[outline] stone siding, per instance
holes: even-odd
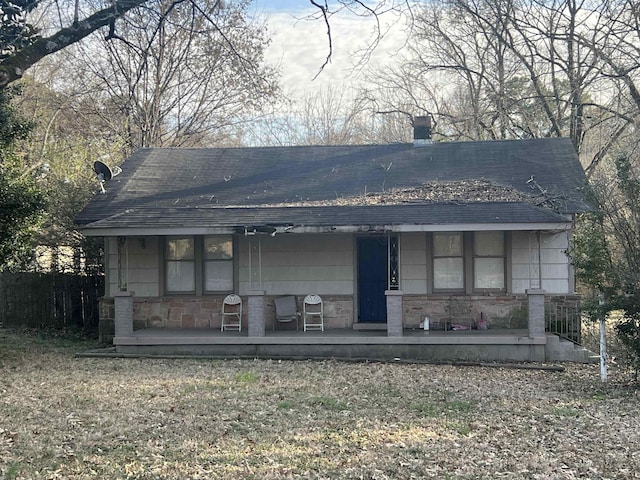
[[[197,328],[216,328],[220,330],[222,303],[226,295],[219,296],[193,297],[138,298],[134,299],[134,328],[178,328],[182,329]],[[243,298],[242,324],[246,329],[247,315],[247,299]]]
[[[457,324],[468,325],[475,328],[481,317],[486,320],[488,328],[501,329],[528,329],[528,300],[526,294],[515,294],[511,295],[465,296],[429,295],[404,295],[403,300],[404,328],[418,328],[421,322],[428,316],[433,329],[443,329],[446,325]],[[556,308],[560,306],[579,307],[579,297],[567,295],[545,295],[545,308]]]
[[[324,325],[325,329],[337,329],[352,328],[353,324],[353,300],[352,296],[325,296],[321,296],[323,301],[324,315]],[[277,296],[267,296],[265,310],[266,319],[265,321],[267,329],[273,329],[275,320],[275,308],[274,301]],[[304,296],[296,296],[297,310],[300,314],[300,329],[302,329],[302,322],[303,304]],[[294,322],[282,323],[276,326],[277,330],[288,329],[296,329]]]
[[[511,295],[481,296],[404,295],[402,299],[403,328],[418,328],[425,316],[429,316],[433,329],[442,328],[447,323],[459,323],[475,326],[481,314],[486,321],[488,328],[502,328],[527,329],[528,304],[527,296],[523,294]],[[224,295],[201,297],[134,298],[133,326],[134,330],[144,328],[211,328],[220,329],[221,319],[220,313]],[[353,327],[354,309],[353,297],[349,295],[323,296],[326,329],[348,329]],[[100,302],[100,319],[99,330],[101,343],[109,343],[113,341],[115,310],[113,298],[104,297]],[[564,307],[579,309],[579,297],[570,295],[545,295],[545,308],[555,311]],[[276,296],[264,296],[265,306],[265,329],[273,330],[275,315],[274,300]],[[248,298],[243,296],[243,331],[247,326]],[[294,323],[277,325],[278,330],[295,329]],[[302,315],[302,306],[303,296],[296,296],[298,310]]]
[[[406,328],[418,328],[425,317],[429,317],[432,329],[442,329],[453,324],[460,324],[474,327],[481,316],[487,321],[488,328],[527,328],[527,295],[474,296],[411,295],[403,298],[404,323]]]
[[[198,297],[134,298],[133,309],[133,326],[134,330],[146,328],[211,328],[220,329],[222,303],[225,295],[217,296]],[[351,328],[353,324],[353,300],[351,296],[323,296],[325,329]],[[113,298],[103,298],[100,302],[100,342],[109,343],[113,340],[115,311]],[[265,296],[265,328],[273,329],[275,314],[274,300],[277,296]],[[248,320],[248,298],[244,295],[243,299],[242,329],[246,329]],[[302,306],[303,296],[296,296],[298,310],[302,316]],[[295,328],[295,324],[278,324],[277,329]],[[302,328],[302,318],[300,317],[300,328]]]

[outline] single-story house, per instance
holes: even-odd
[[[525,361],[580,360],[585,354],[552,333],[579,336],[579,305],[573,270],[567,255],[575,215],[590,209],[584,197],[585,175],[569,138],[431,143],[427,129],[417,123],[415,143],[379,145],[177,149],[149,148],[136,151],[76,218],[85,235],[105,238],[106,293],[101,305],[102,334],[114,331],[113,341],[118,352],[295,357],[326,356]],[[294,296],[299,313],[306,294],[317,294],[323,300],[323,331],[304,331],[298,322],[276,322],[274,301],[281,296]],[[243,306],[240,332],[221,331],[223,299],[232,292],[240,296]]]

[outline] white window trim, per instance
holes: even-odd
[[[163,294],[173,296],[186,296],[184,295],[197,296],[223,294],[234,292],[237,272],[236,270],[235,259],[236,246],[232,235],[186,235],[182,236],[178,235],[170,235],[163,238],[162,260],[163,268],[162,278],[163,286]],[[194,266],[194,283],[195,289],[187,291],[173,291],[168,289],[168,264],[173,261],[193,262]],[[231,264],[231,288],[222,290],[206,290],[206,264],[209,262],[223,262]],[[204,251],[205,237],[219,237],[228,238],[232,243],[232,254],[230,259],[207,259]],[[194,254],[192,260],[170,260],[167,255],[168,244],[171,239],[191,238],[193,242]]]

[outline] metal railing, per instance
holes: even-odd
[[[575,306],[571,305],[550,303],[545,306],[545,328],[546,332],[556,334],[577,344],[581,344],[581,318],[579,309]]]

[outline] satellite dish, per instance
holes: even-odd
[[[98,176],[99,181],[109,181],[113,177],[113,173],[108,165],[100,161],[94,161],[94,170]]]
[[[102,194],[107,192],[104,188],[104,183],[110,180],[122,172],[122,169],[116,165],[112,170],[109,166],[104,163],[100,161],[95,161],[93,167],[94,171],[97,175],[101,190]]]

